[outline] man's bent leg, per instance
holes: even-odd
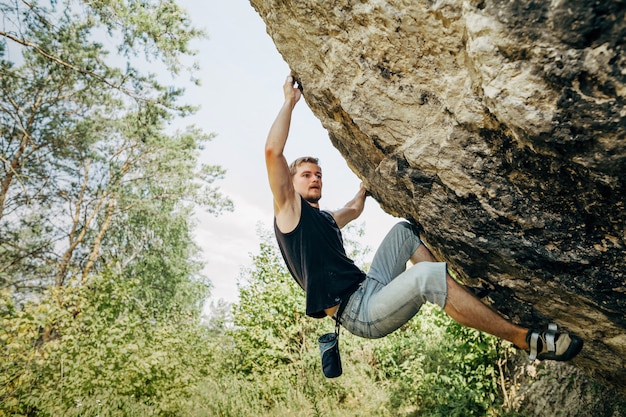
[[[476,297],[460,284],[455,281],[449,274],[446,274],[447,292],[447,297],[444,311],[453,319],[459,323],[493,335],[510,342],[523,349],[528,350],[529,346],[526,340],[526,336],[528,329],[516,325],[506,320],[488,306],[483,303]],[[424,245],[420,245],[411,257],[411,262],[415,264],[419,262],[433,262],[434,258],[428,249]]]
[[[367,330],[368,337],[382,337],[396,330],[410,320],[419,310],[426,301],[444,307],[446,300],[446,263],[421,262],[405,271],[385,286],[372,279],[365,282],[367,293],[370,285],[374,286],[371,291],[363,297],[358,319]]]
[[[407,261],[411,258],[414,253],[421,252],[419,248],[423,246],[415,228],[416,227],[405,221],[395,224],[385,237],[375,254],[369,271],[368,276],[385,285],[391,281],[406,270]]]
[[[525,350],[530,349],[526,340],[527,329],[516,325],[508,321],[482,302],[447,274],[448,295],[444,310],[450,317],[459,323],[490,334],[508,341]]]

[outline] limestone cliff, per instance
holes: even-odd
[[[487,289],[486,301],[518,323],[540,325],[552,320],[585,338],[586,346],[574,365],[593,377],[626,392],[626,108],[625,1],[461,0],[251,0],[280,52],[304,86],[305,100],[330,134],[330,139],[387,212],[419,222],[429,246],[464,282]]]

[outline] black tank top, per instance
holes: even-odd
[[[281,253],[289,271],[296,281],[306,291],[306,315],[316,318],[326,317],[324,310],[334,306],[347,299],[364,279],[366,275],[346,255],[340,230],[331,214],[313,207],[301,197],[301,217],[299,223],[293,231],[285,234],[279,230],[274,219],[274,227],[275,233]]]

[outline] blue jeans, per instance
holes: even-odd
[[[340,320],[342,326],[355,335],[366,338],[380,338],[396,330],[412,318],[426,301],[436,304],[443,308],[447,299],[446,263],[434,262],[420,262],[406,270],[407,262],[421,243],[416,228],[407,222],[402,222],[395,225],[386,236],[374,257],[370,270],[362,284],[348,300]]]

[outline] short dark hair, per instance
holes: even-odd
[[[291,176],[295,175],[296,171],[297,171],[298,167],[304,163],[312,163],[318,166],[319,168],[319,159],[314,157],[306,156],[304,157],[300,157],[295,160],[289,165],[289,169]]]

